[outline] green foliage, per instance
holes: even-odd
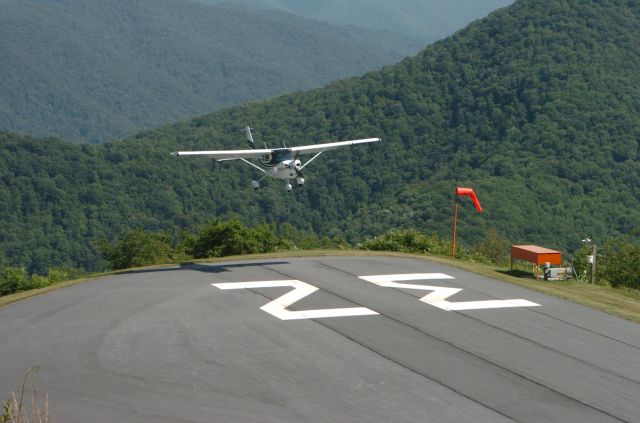
[[[394,229],[383,235],[366,240],[359,244],[359,248],[366,250],[381,251],[394,251],[408,253],[426,253],[444,256],[451,256],[452,252],[452,241],[448,239],[443,239],[436,234],[426,235],[416,230],[400,230]],[[456,245],[456,258],[468,261],[486,263],[495,263],[494,258],[489,255],[494,254],[498,251],[499,247],[497,248],[503,240],[499,240],[494,239],[485,244],[478,245],[471,251],[458,243]]]
[[[293,237],[293,248],[341,238],[354,245],[396,227],[444,237],[451,234],[454,187],[472,185],[486,211],[479,215],[468,202],[461,202],[458,218],[458,245],[480,247],[476,258],[500,256],[487,234],[491,227],[504,236],[507,244],[536,244],[570,253],[576,250],[586,233],[599,240],[627,234],[640,227],[640,172],[638,166],[640,130],[640,20],[636,3],[614,0],[524,0],[499,11],[394,66],[308,92],[295,93],[262,102],[248,104],[141,133],[132,138],[97,146],[76,146],[53,139],[41,140],[0,132],[0,266],[26,267],[28,274],[43,274],[51,267],[103,268],[106,264],[90,240],[110,240],[136,227],[175,234],[183,230],[194,232],[212,218],[236,219],[250,228],[263,221],[283,231],[287,223],[302,235]],[[251,123],[257,143],[297,145],[376,136],[383,142],[328,152],[305,169],[306,185],[287,194],[279,181],[265,180],[264,188],[254,193],[249,184],[255,170],[239,162],[214,163],[206,158],[171,158],[169,151],[237,148],[241,145],[238,129]]]
[[[592,254],[591,246],[585,244],[581,246],[578,250],[576,250],[572,257],[572,261],[573,267],[579,279],[583,281],[587,281],[590,280],[591,270],[591,265],[587,261],[587,256]]]
[[[302,250],[321,249],[345,249],[350,247],[349,243],[339,234],[334,234],[334,237],[324,236],[320,237],[316,234],[297,229],[292,225],[288,223],[284,223],[279,229],[279,233],[283,249],[289,249],[293,250],[298,249]]]
[[[0,271],[0,296],[12,294],[16,292],[31,290],[45,287],[71,278],[70,273],[66,272],[64,274],[60,271],[55,269],[51,269],[48,276],[36,275],[38,274],[29,275],[24,267],[6,267]]]
[[[616,288],[625,287],[635,289],[640,289],[640,243],[631,241],[630,237],[625,237],[609,241],[605,244],[603,254],[598,263],[597,276],[603,278],[612,286]]]
[[[339,78],[358,74],[398,60],[423,46],[405,37],[380,31],[335,26],[276,11],[241,9],[228,4],[207,6],[188,1],[65,0],[34,2],[0,2],[0,41],[0,129],[40,136],[54,135],[77,142],[103,142],[188,116],[196,116],[235,104],[322,85]],[[118,152],[108,158],[118,160]]]
[[[38,275],[32,275],[26,279],[25,279],[24,283],[21,284],[18,289],[20,291],[24,291],[41,288],[48,286],[52,283],[46,276]]]
[[[58,268],[50,268],[47,273],[47,278],[51,284],[53,284],[61,282],[72,279],[79,276],[79,273],[76,271]]]
[[[631,235],[626,235],[609,239],[602,245],[597,245],[596,260],[596,283],[600,284],[609,285],[616,288],[624,287],[634,289],[640,289],[640,241]],[[591,280],[591,264],[587,262],[587,256],[592,254],[592,249],[590,245],[584,245],[574,254],[574,267],[578,275],[586,281]]]
[[[478,244],[473,247],[472,251],[477,257],[477,261],[487,261],[496,264],[506,264],[508,260],[508,244],[506,239],[498,234],[498,233],[494,228],[490,228],[487,233],[485,238]]]
[[[279,249],[290,247],[291,243],[277,236],[274,225],[262,224],[251,228],[236,219],[225,221],[217,219],[204,225],[198,236],[183,230],[178,245],[173,245],[171,237],[165,232],[150,232],[139,229],[134,229],[126,232],[115,241],[111,243],[104,239],[96,243],[98,249],[113,269],[121,269],[144,266],[194,258],[219,257],[233,255],[274,252]]]
[[[259,225],[253,228],[249,228],[236,219],[234,219],[224,222],[217,218],[216,220],[205,225],[200,234],[191,251],[192,255],[196,258],[219,257],[233,255],[273,252],[279,248],[287,245],[276,235],[274,226],[266,224]]]
[[[0,275],[0,295],[7,295],[18,291],[25,287],[29,286],[29,277],[26,272],[24,268],[9,267],[4,269]]]
[[[111,245],[105,240],[98,242],[98,248],[105,259],[109,261],[113,269],[124,269],[134,267],[138,267],[162,263],[170,260],[173,253],[173,249],[171,245],[171,240],[166,233],[160,232],[148,233],[140,229],[134,229],[125,233]]]
[[[436,234],[427,235],[415,230],[392,230],[384,235],[367,240],[360,244],[360,248],[367,250],[380,251],[396,251],[410,253],[429,253],[439,255],[451,254],[452,248],[451,242],[443,240]]]

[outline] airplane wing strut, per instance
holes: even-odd
[[[316,158],[321,155],[324,151],[321,151],[316,154],[303,165],[301,166],[299,170],[301,170],[303,169]]]

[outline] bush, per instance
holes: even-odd
[[[360,248],[367,250],[382,251],[395,251],[411,253],[428,253],[440,255],[450,254],[451,250],[451,242],[442,240],[436,233],[428,236],[416,230],[393,230],[381,236],[365,241],[360,244]]]
[[[624,287],[635,289],[640,289],[640,243],[628,236],[624,236],[606,241],[604,245],[598,246],[596,260],[596,283],[601,284],[608,284],[615,288]],[[574,268],[577,274],[589,280],[591,273],[591,264],[587,263],[587,257],[592,251],[591,246],[587,245],[583,245],[575,254]]]
[[[148,233],[140,229],[135,229],[126,233],[111,245],[105,240],[99,241],[97,244],[98,249],[104,258],[109,261],[113,269],[123,269],[133,267],[138,267],[167,262],[172,258],[173,251],[170,238],[167,234],[160,232],[152,233]]]
[[[24,268],[20,267],[7,267],[0,274],[0,296],[7,295],[20,291],[24,291],[28,290],[41,288],[50,285],[51,281],[45,276],[35,275],[29,276]]]
[[[50,285],[51,283],[47,277],[39,275],[33,275],[28,278],[19,286],[18,291],[24,291],[34,289],[42,288]]]
[[[14,293],[22,289],[29,284],[29,278],[24,267],[6,267],[0,275],[0,296]]]
[[[625,287],[635,289],[640,289],[640,244],[636,242],[632,242],[629,237],[624,237],[606,242],[597,258],[597,263],[596,273],[597,279],[601,279],[607,281],[612,287]]]
[[[66,270],[58,268],[50,268],[47,273],[47,277],[49,280],[51,284],[58,283],[64,281],[65,281],[71,278],[70,272]]]
[[[591,271],[591,265],[587,261],[587,256],[591,254],[591,246],[583,244],[574,254],[573,262],[573,266],[575,271],[577,275],[580,280],[589,280]]]
[[[482,242],[474,246],[473,251],[473,257],[475,257],[474,261],[478,261],[499,264],[504,264],[508,262],[507,245],[507,240],[499,235],[495,229],[491,228],[488,231],[486,236]]]
[[[260,225],[253,228],[249,228],[236,219],[225,222],[218,219],[204,226],[190,253],[196,258],[219,257],[235,255],[272,252],[288,244],[276,235],[274,226],[266,224]]]

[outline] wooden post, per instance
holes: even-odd
[[[455,195],[454,206],[454,215],[453,236],[452,258],[455,259],[456,247],[456,236],[457,216],[457,209],[458,207],[457,194]]]
[[[596,247],[595,243],[592,243],[592,255],[593,259],[591,265],[591,284],[595,284],[596,266]]]

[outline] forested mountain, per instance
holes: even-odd
[[[280,11],[243,9],[226,5],[205,5],[187,0],[22,0],[0,2],[0,129],[40,136],[56,136],[76,142],[102,142],[183,118],[203,114],[244,101],[265,98],[291,91],[316,87],[346,76],[359,75],[417,52],[424,45],[402,36],[379,31],[333,25]]]
[[[382,29],[405,35],[428,44],[445,37],[462,28],[474,20],[485,16],[490,12],[513,3],[513,0],[398,0],[392,1],[382,0],[209,0],[198,0],[204,3],[220,3],[239,4],[251,7],[273,8],[332,23]]]
[[[634,234],[640,225],[640,177],[638,155],[640,136],[640,3],[623,0],[520,0],[396,65],[359,77],[342,80],[326,87],[241,106],[142,133],[132,138],[99,146],[76,146],[53,140],[35,140],[5,133],[0,140],[0,247],[5,264],[28,264],[33,271],[61,261],[93,268],[98,262],[90,240],[114,237],[129,227],[177,231],[216,217],[237,217],[249,224],[264,222],[286,223],[321,234],[342,236],[353,242],[394,228],[413,228],[450,236],[455,186],[473,186],[486,211],[481,215],[463,201],[459,214],[458,233],[462,243],[478,242],[492,228],[513,243],[534,243],[570,251],[588,234],[597,242],[620,233]],[[363,137],[382,137],[381,143],[327,152],[306,169],[307,185],[288,194],[279,181],[271,181],[255,194],[249,184],[253,170],[239,162],[217,164],[207,159],[169,157],[172,150],[235,148],[245,145],[241,127],[252,124],[256,141],[278,146],[283,139],[290,145]]]

